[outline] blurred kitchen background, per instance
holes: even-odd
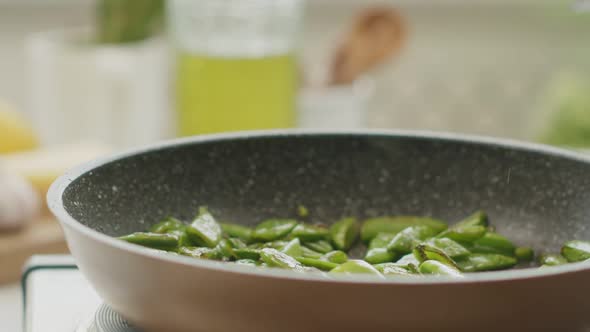
[[[394,128],[436,130],[505,137],[585,150],[590,147],[590,0],[307,0],[193,1],[171,0],[0,0],[0,230],[0,283],[8,285],[0,289],[0,321],[20,310],[1,308],[2,303],[15,297],[21,264],[33,253],[66,251],[61,232],[44,207],[44,194],[53,179],[73,165],[113,152],[170,138],[214,132],[291,127],[310,128]]]

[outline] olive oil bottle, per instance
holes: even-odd
[[[179,134],[183,136],[219,132],[292,127],[295,123],[296,71],[295,58],[291,55],[267,55],[260,57],[212,56],[183,52],[178,55],[177,62],[176,102]]]

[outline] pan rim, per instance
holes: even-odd
[[[590,260],[542,269],[532,268],[474,273],[464,278],[452,278],[437,276],[422,276],[418,278],[378,278],[368,275],[348,275],[326,278],[325,274],[307,273],[299,273],[287,270],[262,268],[192,258],[169,254],[163,254],[154,250],[122,241],[95,230],[79,222],[68,213],[63,204],[63,194],[69,185],[81,176],[103,165],[125,158],[178,146],[239,139],[283,137],[335,136],[384,137],[411,138],[466,143],[549,155],[589,164],[590,157],[581,153],[547,145],[506,138],[439,131],[396,129],[340,129],[336,130],[314,129],[274,129],[211,134],[171,139],[126,150],[80,164],[68,170],[52,183],[46,195],[49,210],[56,216],[62,227],[67,227],[84,236],[108,246],[147,258],[222,272],[236,273],[263,277],[315,282],[346,283],[354,284],[365,283],[380,285],[398,284],[413,285],[440,284],[465,284],[525,280],[536,278],[544,278],[585,271],[590,273]]]

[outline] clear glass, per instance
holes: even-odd
[[[176,105],[178,117],[178,133],[182,136],[216,132],[291,127],[295,125],[295,110],[297,83],[296,41],[302,17],[303,0],[170,0],[168,4],[169,26],[177,50],[176,75]]]

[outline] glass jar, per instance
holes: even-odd
[[[218,132],[291,127],[295,125],[295,104],[298,87],[296,52],[296,41],[303,10],[303,0],[170,0],[168,4],[169,25],[176,49],[176,106],[178,118],[178,134],[182,136]]]

